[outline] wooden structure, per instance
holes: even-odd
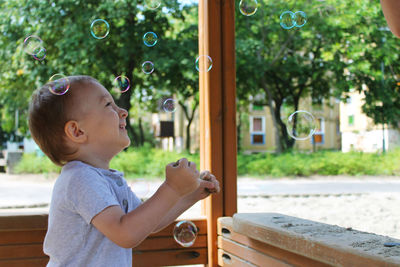
[[[234,214],[234,217],[221,217],[218,222],[218,266],[235,266],[246,267],[263,266],[280,267],[299,266],[306,267],[347,266],[374,267],[378,266],[393,267],[400,267],[400,246],[386,247],[385,243],[400,242],[400,240],[346,228],[316,222],[275,213],[264,213],[246,214]]]
[[[48,214],[44,213],[0,213],[0,266],[11,267],[33,267],[45,266],[50,258],[43,253],[43,242],[47,230],[48,218]],[[174,224],[173,224],[159,232],[151,235],[137,247],[133,249],[133,267],[163,266],[164,264],[173,265],[207,264],[207,223],[205,218],[190,220],[196,224],[199,231],[195,242],[191,247],[187,248],[182,247],[176,243],[172,235]]]
[[[201,169],[208,169],[218,178],[222,189],[220,194],[206,198],[204,211],[207,217],[208,249],[208,262],[210,266],[217,266],[217,218],[223,216],[232,216],[237,210],[237,202],[236,187],[237,172],[236,159],[237,155],[236,142],[236,101],[235,48],[235,25],[234,21],[235,5],[235,0],[199,0],[199,55],[209,55],[213,61],[212,71],[200,73],[200,155]]]

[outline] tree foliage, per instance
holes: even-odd
[[[310,96],[315,100],[327,99],[332,96],[339,97],[353,88],[362,91],[362,84],[367,84],[365,110],[368,115],[375,118],[374,106],[369,104],[379,100],[384,102],[392,119],[398,118],[399,107],[392,102],[393,98],[393,80],[387,81],[388,88],[384,90],[380,83],[381,72],[379,71],[381,59],[385,61],[386,66],[390,66],[395,75],[398,70],[398,57],[397,52],[400,44],[391,36],[386,36],[385,44],[377,45],[382,36],[387,34],[379,30],[387,25],[380,9],[379,2],[355,0],[356,1],[340,0],[310,1],[306,0],[294,1],[272,1],[262,0],[258,12],[251,17],[237,16],[236,32],[237,56],[237,82],[238,94],[240,98],[247,98],[251,96],[254,102],[268,105],[272,115],[275,128],[277,153],[292,148],[295,141],[288,136],[282,112],[282,107],[291,107],[292,112],[298,110],[300,98]],[[307,24],[300,28],[295,27],[288,30],[281,28],[279,18],[281,13],[286,10],[297,11],[305,11],[308,18]],[[384,101],[388,94],[392,96],[390,101]]]
[[[122,94],[111,91],[119,105],[128,110],[138,107],[144,110],[156,111],[159,97],[163,95],[171,96],[175,93],[180,93],[180,88],[188,84],[191,88],[197,79],[193,72],[188,79],[182,79],[183,74],[188,65],[177,63],[183,59],[175,57],[173,53],[180,52],[181,57],[189,49],[185,59],[189,62],[194,62],[196,47],[186,45],[187,39],[179,36],[177,25],[185,29],[193,26],[185,24],[185,15],[188,16],[188,7],[182,7],[177,0],[163,0],[163,7],[156,10],[148,9],[141,0],[101,1],[66,0],[53,2],[38,0],[27,1],[13,0],[0,2],[0,59],[0,109],[2,117],[1,126],[6,131],[13,131],[15,126],[14,112],[19,109],[20,119],[19,129],[23,134],[27,134],[27,108],[31,93],[56,73],[71,75],[83,74],[95,77],[108,89],[112,89],[112,82],[116,76],[125,75],[130,79],[132,89]],[[38,35],[43,41],[48,54],[43,61],[37,61],[23,52],[23,39],[30,35]],[[90,23],[97,18],[106,19],[110,25],[110,33],[106,38],[98,40],[90,35]],[[143,35],[150,31],[155,32],[159,37],[158,45],[149,48],[143,44]],[[155,72],[148,76],[142,72],[141,65],[147,59],[155,64]],[[128,119],[128,131],[133,140],[132,144],[138,144],[141,140]],[[180,85],[173,84],[180,80]],[[190,67],[194,70],[194,63]],[[182,89],[184,95],[186,89]]]

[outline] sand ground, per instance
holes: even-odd
[[[329,194],[302,194],[268,195],[258,196],[254,194],[247,196],[242,195],[238,197],[238,212],[274,212],[330,224],[346,227],[351,227],[358,230],[389,236],[395,238],[400,239],[400,194],[395,191],[393,192],[382,192],[338,194],[337,193]],[[17,181],[28,184],[34,183],[43,184],[53,184],[57,175],[9,175],[1,174],[0,179],[4,180]],[[201,204],[196,204],[181,217],[194,217],[201,214]],[[342,177],[337,177],[338,181],[350,180],[360,178]],[[311,177],[314,180],[326,179],[326,177]],[[47,210],[49,207],[40,207],[39,210]],[[252,178],[246,178],[248,183],[252,182]],[[374,177],[375,180],[382,180],[382,177]],[[0,212],[7,212],[6,210],[0,209]],[[295,184],[296,180],[290,179]],[[288,181],[283,179],[283,183]]]

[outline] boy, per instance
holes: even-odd
[[[118,107],[109,92],[94,78],[87,76],[70,76],[70,90],[64,95],[53,95],[49,89],[52,84],[46,84],[32,95],[29,114],[29,126],[32,136],[41,149],[54,163],[64,167],[54,186],[50,208],[48,228],[44,243],[44,252],[51,258],[47,266],[127,266],[132,267],[132,248],[141,243],[149,234],[159,231],[174,221],[180,214],[199,200],[208,196],[210,192],[219,192],[219,184],[213,175],[208,172],[201,173],[206,179],[199,179],[199,174],[194,163],[184,158],[166,166],[166,179],[151,198],[142,204],[128,186],[121,172],[109,169],[109,163],[113,157],[129,145],[130,141],[125,128],[128,112]]]

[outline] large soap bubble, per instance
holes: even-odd
[[[176,224],[174,228],[173,233],[174,238],[177,243],[184,247],[189,247],[193,245],[195,241],[197,236],[198,230],[196,226],[193,222],[185,220],[186,221],[181,221]]]
[[[306,111],[300,110],[293,113],[288,117],[287,126],[287,131],[289,135],[290,136],[296,140],[305,140],[309,138],[315,133],[316,129],[316,121],[314,116],[310,113]]]

